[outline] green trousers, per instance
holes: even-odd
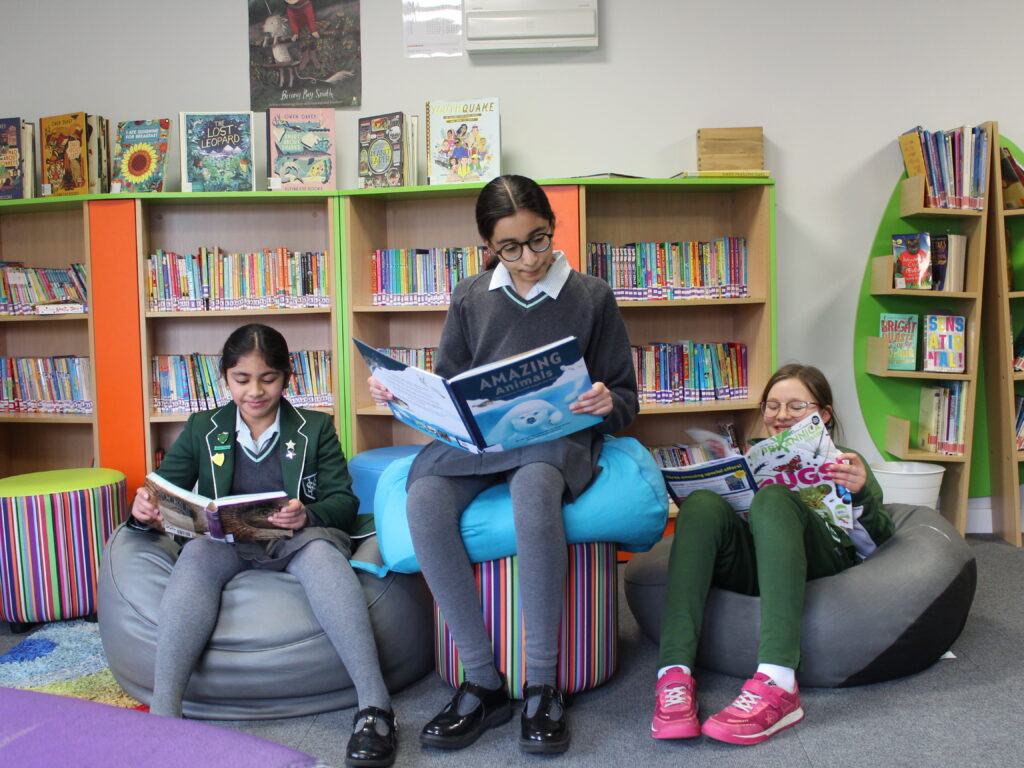
[[[668,584],[660,641],[660,666],[679,664],[694,668],[707,596],[712,585],[747,595],[760,595],[760,640],[757,661],[797,669],[800,658],[801,624],[806,581],[841,572],[856,563],[854,548],[843,546],[834,530],[785,486],[769,484],[756,493],[746,522],[719,495],[707,490],[696,491],[683,502],[677,518],[668,571]]]

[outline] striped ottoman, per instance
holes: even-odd
[[[0,478],[0,616],[18,630],[19,625],[85,616],[96,612],[95,597],[100,554],[104,543],[127,512],[126,479],[122,473],[112,469],[89,468],[47,471]]]
[[[558,687],[565,693],[574,693],[592,688],[608,680],[617,667],[617,548],[614,543],[592,542],[569,545],[567,578],[564,595],[564,605],[559,641]],[[486,625],[491,636],[497,668],[507,676],[511,696],[521,699],[525,675],[524,633],[518,586],[518,557],[511,556],[474,565]],[[434,604],[436,671],[453,687],[460,685],[464,676],[456,647],[441,612]]]

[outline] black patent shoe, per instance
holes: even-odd
[[[485,730],[502,724],[511,720],[512,710],[504,676],[501,674],[501,685],[496,689],[487,689],[468,681],[463,682],[445,708],[423,727],[420,736],[421,743],[433,747],[445,749],[461,749],[475,742]],[[459,715],[459,706],[461,699],[468,693],[474,695],[480,700],[480,704],[466,715]]]
[[[570,738],[567,716],[567,703],[561,691],[550,685],[538,685],[524,686],[524,707],[521,719],[521,732],[519,743],[523,752],[533,753],[552,754],[565,752],[569,748]],[[532,718],[527,716],[525,702],[536,696],[541,698]]]
[[[353,732],[348,742],[345,762],[347,766],[363,768],[386,768],[395,762],[397,747],[397,722],[393,711],[371,706],[358,711],[354,718],[354,725],[362,719],[363,723],[361,727]],[[379,720],[387,725],[387,733],[383,736],[376,727]]]

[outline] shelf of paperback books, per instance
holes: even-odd
[[[147,470],[175,439],[190,413],[225,401],[216,360],[225,339],[236,327],[251,322],[262,322],[279,330],[288,342],[298,376],[287,395],[299,406],[324,408],[333,412],[340,432],[341,401],[337,363],[337,329],[334,288],[337,283],[336,234],[334,228],[334,196],[328,193],[251,193],[138,195],[140,246],[138,266],[141,316]]]
[[[0,476],[58,468],[89,466],[97,453],[97,434],[92,396],[95,386],[90,363],[92,349],[91,314],[88,310],[88,211],[82,197],[46,204],[33,200],[11,200],[0,205],[0,312],[0,446]]]
[[[1021,501],[1021,476],[1024,465],[1024,446],[1021,404],[1024,400],[1024,372],[1020,371],[1024,336],[1021,331],[1024,320],[1024,291],[1015,289],[1024,284],[1024,209],[1021,200],[1022,187],[1013,166],[1020,166],[1024,153],[994,130],[994,139],[990,193],[989,241],[986,265],[984,323],[984,351],[986,362],[985,391],[988,418],[990,495],[993,532],[1015,546],[1022,546]]]

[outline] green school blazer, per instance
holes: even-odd
[[[298,498],[323,525],[341,529],[354,538],[374,533],[373,513],[358,514],[359,501],[352,491],[352,481],[331,417],[325,413],[296,408],[282,397],[281,404],[280,435],[277,448],[281,463],[284,487],[290,498]],[[198,481],[197,492],[214,499],[231,494],[236,446],[235,428],[237,408],[233,402],[222,407],[191,414],[183,431],[166,455],[157,471],[162,477],[184,488],[192,488]]]

